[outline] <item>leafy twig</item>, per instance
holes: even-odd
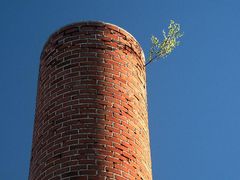
[[[161,43],[158,38],[154,36],[151,37],[151,41],[152,45],[150,49],[148,61],[145,65],[146,66],[155,60],[167,57],[180,43],[181,42],[177,40],[184,35],[182,34],[184,33],[180,32],[180,25],[171,20],[169,25],[168,28],[168,32],[167,36],[164,30],[163,31],[163,35],[164,39]]]

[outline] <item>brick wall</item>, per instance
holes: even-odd
[[[32,150],[29,180],[60,180],[120,179],[141,179],[152,180],[149,138],[147,106],[146,91],[146,77],[144,63],[144,56],[141,48],[133,36],[124,30],[114,25],[101,22],[82,22],[69,25],[55,32],[46,43],[42,52],[39,73],[38,88]]]

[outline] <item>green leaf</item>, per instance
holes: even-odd
[[[146,65],[153,61],[154,60],[156,60],[167,57],[180,43],[180,42],[178,39],[183,36],[183,33],[181,31],[180,24],[175,23],[174,20],[170,20],[170,23],[168,27],[168,33],[167,33],[163,30],[162,32],[163,36],[163,40],[161,43],[158,38],[152,35],[151,40],[151,46],[149,54],[148,62]]]

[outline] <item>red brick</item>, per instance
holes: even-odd
[[[98,22],[83,22],[69,25],[60,29],[51,36],[44,47],[41,57],[35,119],[29,180],[56,180],[60,179],[85,180],[117,179],[121,180],[130,179],[152,180],[148,127],[146,96],[146,79],[143,52],[137,41],[126,31],[114,25]]]

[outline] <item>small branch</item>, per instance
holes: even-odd
[[[143,66],[145,67],[153,61],[149,61]]]
[[[154,60],[159,57],[157,56],[155,56],[155,57],[149,60],[144,66],[145,67],[149,64]]]
[[[145,67],[149,64],[156,59],[164,58],[168,56],[176,47],[179,43],[180,42],[176,40],[181,37],[182,37],[183,33],[181,33],[180,29],[180,25],[171,20],[170,23],[170,25],[168,27],[168,34],[164,33],[166,32],[164,30],[163,33],[164,38],[162,42],[156,37],[152,35],[151,40],[152,43],[151,46],[149,54],[149,61],[143,66]],[[153,56],[155,57],[151,58],[153,54]]]

